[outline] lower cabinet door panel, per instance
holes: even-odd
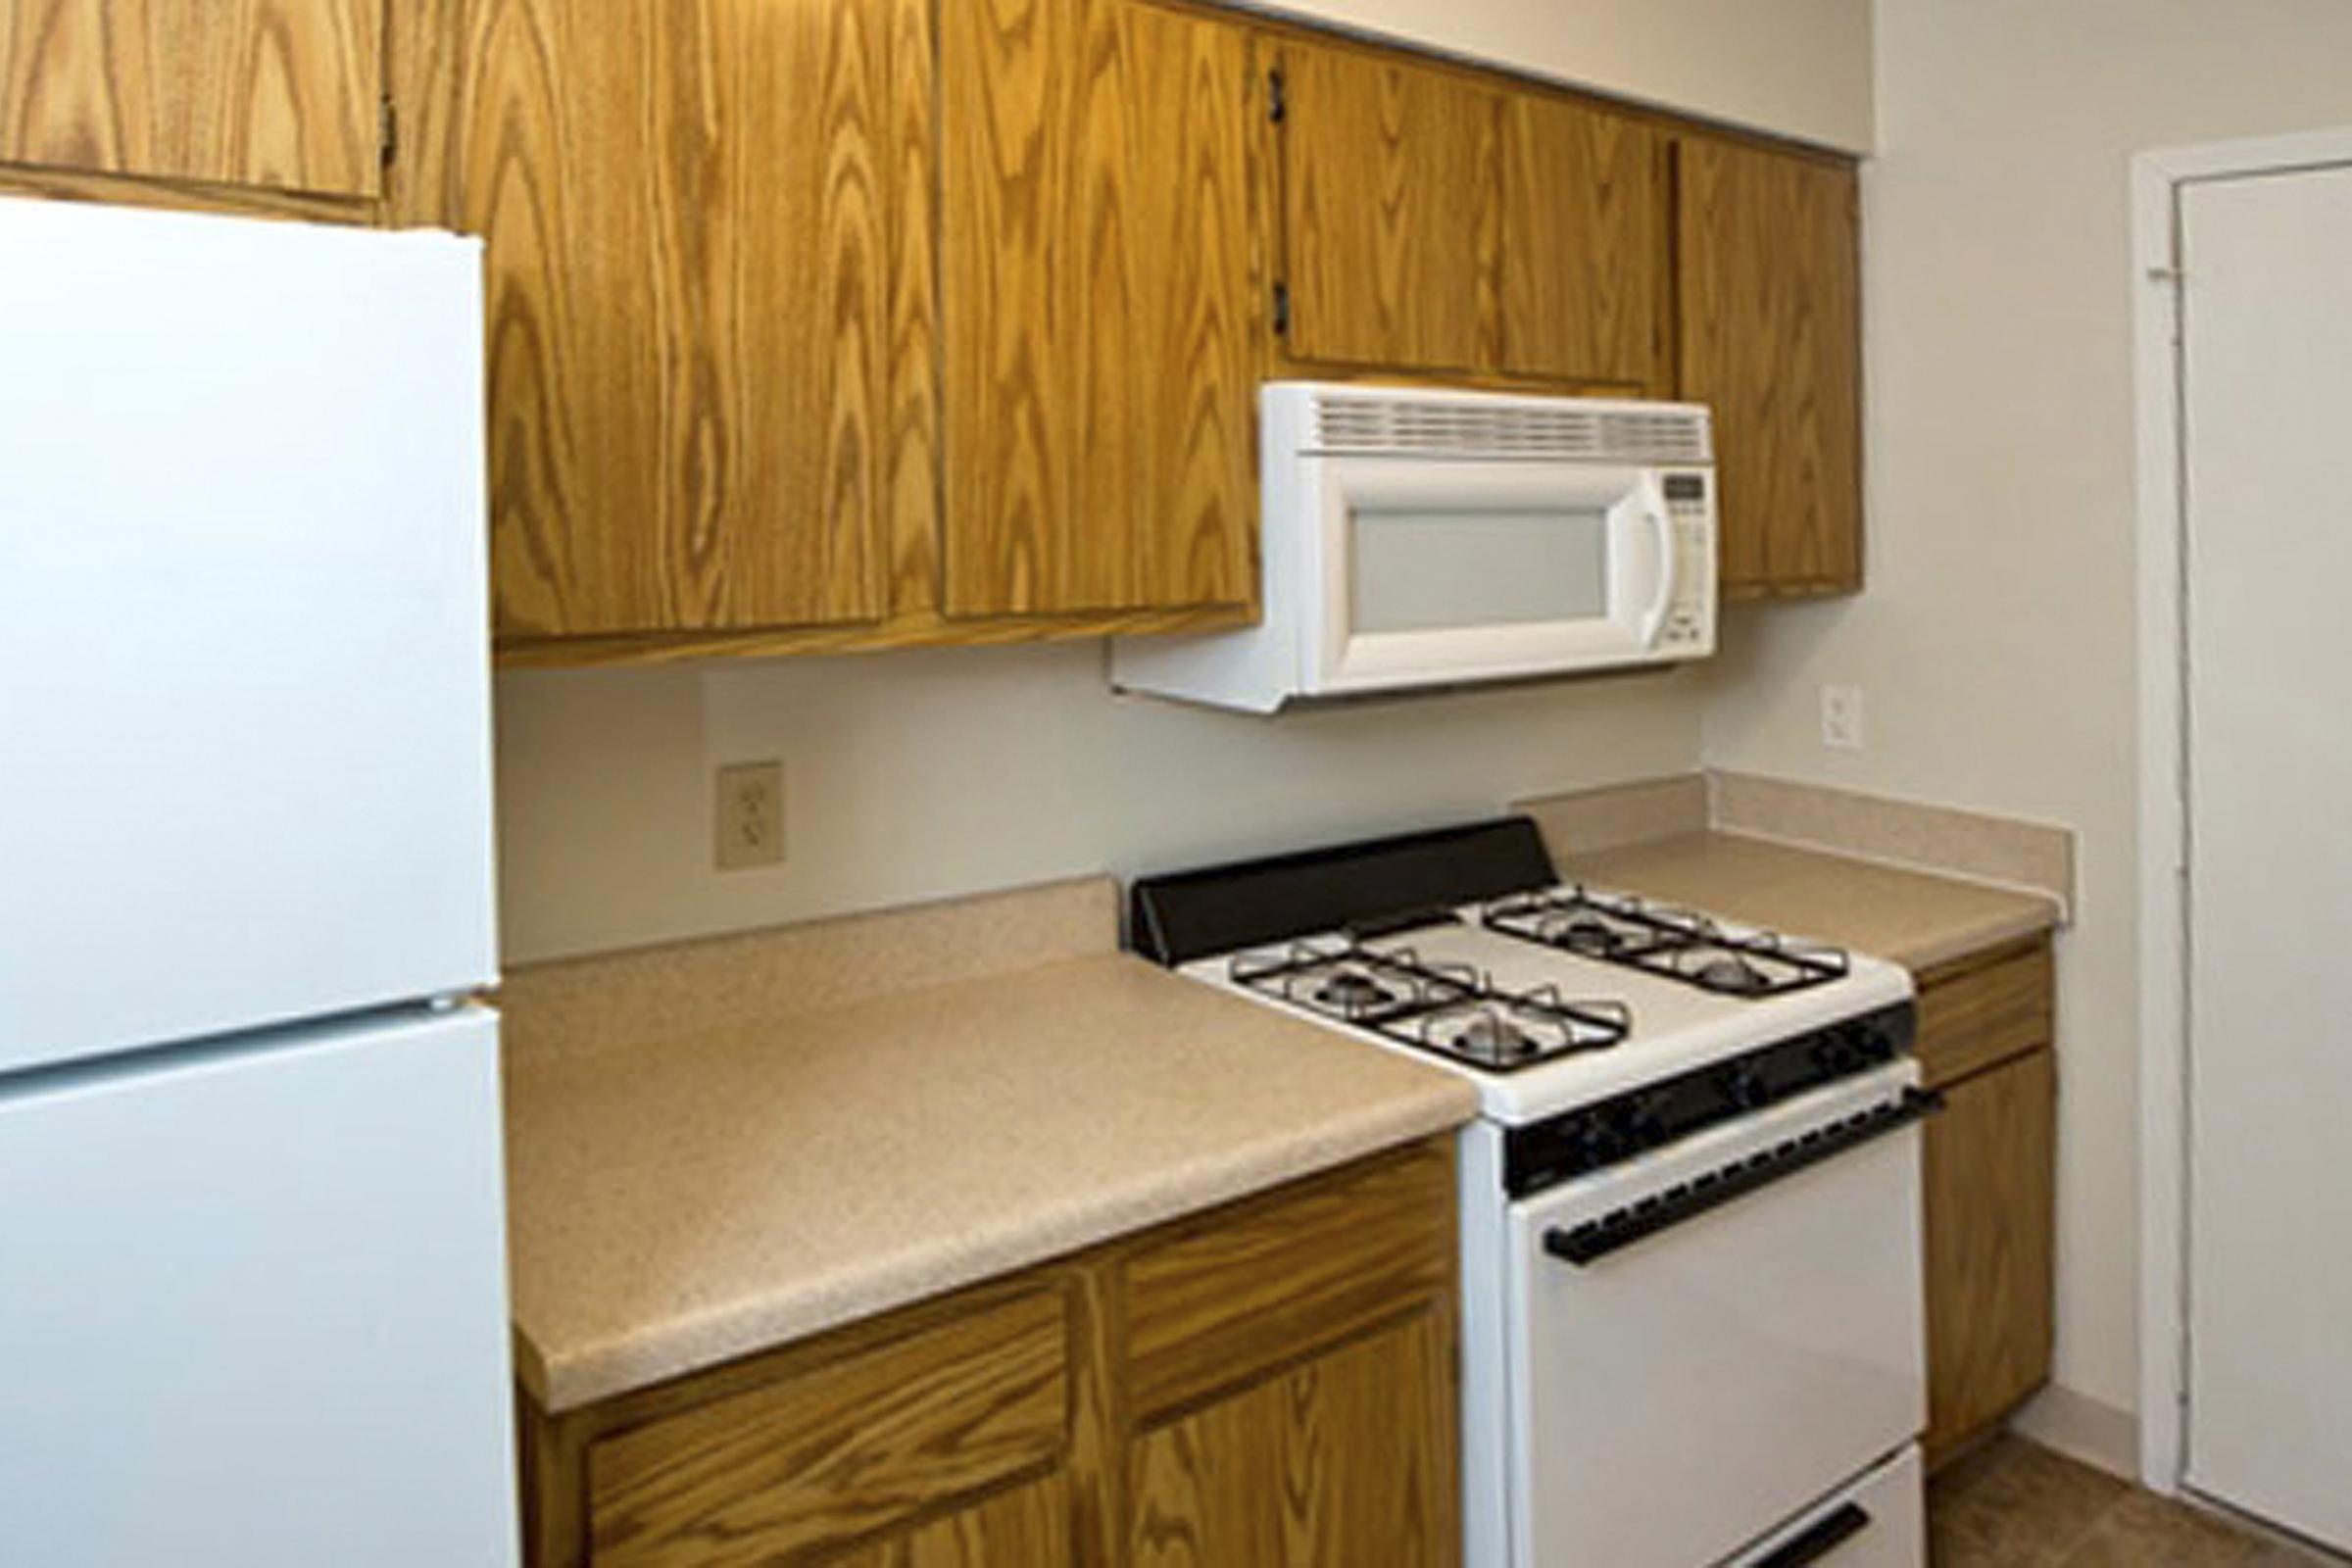
[[[841,1355],[799,1375],[713,1398],[674,1415],[640,1422],[590,1445],[588,1466],[595,1562],[602,1568],[740,1568],[822,1556],[833,1546],[903,1531],[928,1512],[1051,1466],[1065,1448],[1067,1333],[1062,1293],[1046,1288],[865,1350]]]
[[[1926,1452],[1932,1466],[2005,1414],[2047,1378],[2052,1335],[2052,1206],[2054,1201],[2055,1053],[2044,1049],[1946,1087],[1947,1110],[1926,1124],[1924,1146],[1925,1227],[1930,1382]]]
[[[1063,1568],[1072,1562],[1070,1488],[1064,1475],[1056,1473],[957,1510],[904,1533],[826,1562],[825,1568]]]
[[[1129,1449],[1131,1563],[1137,1568],[1238,1568],[1242,1565],[1279,1565],[1283,1568],[1440,1568],[1459,1558],[1450,1332],[1446,1318],[1431,1310],[1283,1373],[1138,1437]]]

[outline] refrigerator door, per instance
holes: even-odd
[[[462,238],[117,209],[64,202],[0,200],[0,1073],[151,1044],[243,1030],[475,987],[495,975],[478,245]]]
[[[21,1078],[0,1089],[0,1563],[71,1568],[171,1563],[195,1568],[510,1568],[516,1550],[495,1013],[469,1008],[373,1025],[309,1030]]]

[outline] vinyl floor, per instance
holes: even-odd
[[[2005,1436],[1940,1471],[1928,1487],[1932,1568],[2319,1568],[2334,1560],[2252,1534],[2184,1504],[2164,1498],[2021,1439]]]

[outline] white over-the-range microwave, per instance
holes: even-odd
[[[1326,383],[1271,382],[1261,388],[1263,617],[1250,628],[1196,636],[1117,639],[1111,676],[1120,689],[1266,713],[1292,702],[1680,662],[1712,654],[1716,636],[1716,486],[1709,416],[1702,406]]]

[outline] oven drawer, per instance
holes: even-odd
[[[1740,1555],[1726,1568],[1922,1568],[1926,1558],[1923,1482],[1924,1469],[1919,1448],[1911,1446],[1837,1494]]]
[[[1512,1203],[1508,1241],[1509,1492],[1515,1564],[1672,1568],[1718,1562],[1916,1438],[1925,1418],[1918,1130],[1907,1107],[1918,1068],[1906,1059]]]

